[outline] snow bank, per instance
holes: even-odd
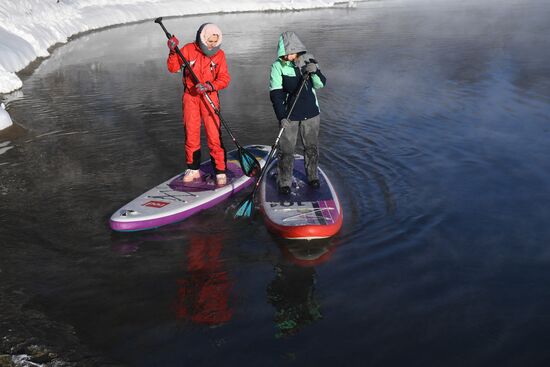
[[[12,121],[7,111],[5,111],[5,107],[4,103],[1,103],[0,108],[0,130],[4,129],[12,125]]]
[[[15,73],[21,70],[38,57],[45,57],[49,55],[48,48],[57,43],[66,43],[69,37],[78,33],[113,25],[155,18],[161,16],[177,16],[197,14],[229,12],[298,10],[333,6],[334,2],[322,0],[282,0],[278,1],[258,0],[227,0],[221,1],[209,0],[72,0],[2,0],[0,4],[0,94],[5,94],[22,87],[22,82]],[[0,129],[3,124],[0,119]]]

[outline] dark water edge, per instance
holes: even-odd
[[[127,366],[110,359],[99,351],[92,348],[79,338],[74,326],[51,318],[47,311],[35,306],[36,300],[33,295],[27,294],[24,286],[18,287],[18,271],[3,272],[2,266],[10,266],[0,260],[0,367],[32,367],[36,366],[51,367],[96,367],[100,366],[117,367]],[[31,132],[24,126],[29,126],[29,121],[21,120],[14,120],[12,126],[0,131],[0,139],[11,142],[27,135]],[[18,77],[25,81],[58,49],[67,43],[59,43],[48,47],[49,57],[39,57],[17,73]],[[90,31],[86,31],[70,37],[67,42],[71,42],[87,35],[115,28],[149,22],[151,20],[145,20],[119,25],[113,25]],[[0,212],[0,223],[8,217]],[[18,98],[19,90],[7,95],[14,95]],[[0,94],[0,101],[5,97]]]
[[[27,294],[24,286],[18,286],[18,270],[8,272],[4,270],[10,264],[6,264],[0,260],[0,367],[33,367],[37,366],[50,367],[94,367],[101,366],[120,367],[125,366],[111,360],[100,352],[91,348],[78,337],[74,326],[53,319],[43,310],[38,307],[33,307],[33,295]],[[29,134],[29,130],[25,128],[29,121],[14,120],[12,126],[0,131],[0,139],[7,141],[17,140]],[[16,74],[23,80],[32,76],[35,71],[48,58],[40,57]],[[113,26],[97,30],[84,32],[69,38],[69,42],[77,38],[92,33],[119,26]],[[47,49],[50,55],[65,44],[56,44]],[[0,222],[7,221],[7,216],[0,215]],[[16,95],[20,92],[16,91],[11,95]],[[0,196],[6,194],[0,191]]]
[[[77,336],[73,326],[53,320],[43,312],[28,306],[32,304],[31,297],[22,289],[16,289],[0,285],[0,330],[2,330],[2,338],[0,342],[0,367],[20,367],[33,366],[30,362],[46,366],[54,366],[58,367],[69,366],[119,366],[98,353],[90,350]],[[2,282],[13,284],[13,280],[2,278]]]

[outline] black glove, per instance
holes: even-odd
[[[311,74],[317,72],[318,68],[317,64],[313,62],[310,62],[305,65],[305,69],[306,73]]]

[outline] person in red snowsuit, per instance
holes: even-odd
[[[230,81],[225,54],[220,48],[222,40],[222,33],[217,25],[210,23],[205,23],[198,29],[195,42],[187,43],[181,50],[184,57],[189,63],[200,82],[196,85],[189,72],[183,69],[184,75],[183,79],[185,90],[182,98],[183,108],[183,118],[186,136],[185,148],[187,165],[187,169],[183,177],[185,184],[201,178],[199,170],[200,162],[200,138],[201,118],[204,124],[211,158],[218,186],[226,185],[226,154],[221,137],[220,120],[206,99],[203,94],[207,93],[219,110],[219,103],[218,91],[227,87]],[[175,50],[180,41],[173,35],[168,41],[170,51],[167,61],[168,70],[173,73],[179,72],[185,65]]]

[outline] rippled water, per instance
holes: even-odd
[[[40,312],[53,320],[73,326],[80,341],[110,360],[133,366],[212,365],[401,365],[426,366],[547,365],[550,356],[544,339],[550,327],[550,251],[546,247],[550,239],[550,125],[550,3],[543,1],[467,1],[425,2],[419,0],[362,2],[355,8],[282,13],[252,13],[166,19],[165,26],[183,40],[192,38],[197,27],[208,19],[221,25],[233,82],[222,94],[222,112],[241,144],[272,144],[278,130],[267,92],[269,66],[275,56],[278,33],[295,29],[320,62],[329,84],[319,93],[322,112],[321,165],[337,187],[344,210],[344,226],[332,240],[306,243],[285,242],[268,234],[260,219],[252,224],[233,221],[231,212],[243,196],[177,224],[137,234],[111,234],[107,219],[119,206],[184,169],[181,82],[165,68],[166,47],[163,32],[151,21],[84,35],[56,49],[24,82],[22,93],[10,97],[9,112],[21,128],[0,136],[0,244],[0,266],[3,285],[29,295],[24,308]]]

